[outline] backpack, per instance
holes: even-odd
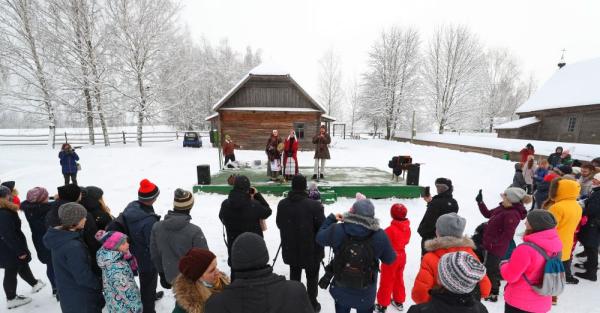
[[[539,246],[530,242],[524,242],[523,244],[533,248],[544,257],[545,261],[544,271],[541,284],[533,285],[524,273],[523,277],[536,293],[543,296],[558,296],[563,292],[566,282],[565,270],[561,258],[562,253],[560,252],[557,254],[550,256]]]
[[[124,216],[123,213],[120,213],[117,218],[113,219],[106,227],[106,231],[117,231],[129,236],[129,230]]]
[[[366,237],[356,237],[347,235],[332,261],[333,265],[334,280],[336,286],[357,289],[365,289],[375,283],[378,270],[378,264],[375,258],[371,239],[375,232],[373,232]],[[342,226],[345,232],[344,224]]]

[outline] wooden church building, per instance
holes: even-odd
[[[280,137],[285,138],[289,135],[290,130],[294,129],[299,140],[300,148],[304,150],[313,150],[312,138],[317,132],[322,123],[328,127],[335,119],[326,115],[326,110],[316,101],[292,78],[288,72],[272,65],[262,64],[252,70],[246,75],[211,108],[215,113],[205,119],[211,122],[212,129],[218,129],[222,141],[225,135],[230,135],[233,141],[244,149],[263,150],[272,131],[278,129]]]
[[[567,65],[563,62],[559,63],[559,68],[551,78],[523,104],[515,111],[520,119],[500,125],[495,128],[500,138],[512,138],[536,140],[600,144],[600,58],[590,60]]]

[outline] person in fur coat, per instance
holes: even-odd
[[[176,304],[175,308],[172,313],[203,313],[205,304],[209,297],[216,293],[221,292],[225,286],[229,285],[229,278],[218,269],[216,256],[210,251],[202,248],[191,248],[180,260],[178,265],[180,273],[175,280],[173,289],[175,294]]]
[[[102,270],[103,282],[103,293],[107,308],[109,313],[137,313],[142,312],[141,294],[134,278],[134,273],[137,269],[137,261],[129,251],[129,246],[126,235],[120,232],[116,232],[99,230],[96,235],[97,240],[103,245],[97,252],[97,261],[99,266]]]
[[[427,252],[422,259],[419,271],[416,277],[412,291],[412,299],[417,304],[428,302],[431,298],[430,291],[435,287],[439,287],[438,272],[438,265],[442,256],[448,253],[460,251],[467,252],[479,261],[479,259],[474,252],[475,244],[469,237],[462,236],[466,225],[466,219],[454,213],[448,213],[439,217],[436,223],[436,229],[437,237],[425,242],[425,248]],[[491,289],[491,284],[488,276],[483,276],[479,284],[479,292],[483,298],[488,297]]]

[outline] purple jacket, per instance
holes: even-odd
[[[526,219],[527,211],[522,203],[513,203],[511,207],[505,208],[500,202],[499,206],[489,211],[487,207],[483,202],[478,203],[479,209],[483,216],[489,219],[488,223],[485,229],[483,237],[483,247],[490,253],[501,258],[505,255],[510,243],[514,236],[516,228],[521,220]]]

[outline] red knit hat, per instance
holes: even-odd
[[[393,204],[390,210],[390,213],[393,219],[398,220],[405,219],[407,214],[407,209],[404,205],[399,203],[394,203],[396,204]]]
[[[205,249],[197,248],[191,248],[179,261],[178,268],[182,275],[189,279],[193,281],[197,281],[204,273],[208,268],[212,262],[216,257],[211,251]]]
[[[154,199],[158,196],[160,192],[158,187],[147,179],[143,179],[140,183],[140,186],[138,192],[138,199],[142,201],[149,201]]]
[[[543,180],[546,182],[550,182],[556,178],[561,176],[553,172],[549,172],[546,176],[545,175]]]

